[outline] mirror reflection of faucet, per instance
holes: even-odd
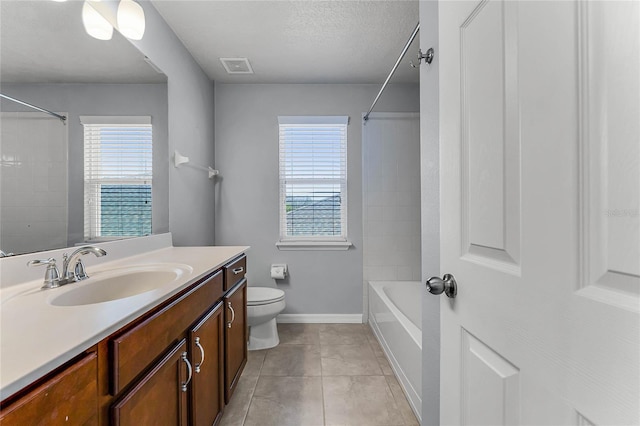
[[[107,255],[106,251],[100,248],[92,246],[84,246],[75,250],[69,257],[65,252],[63,255],[63,271],[61,276],[56,264],[56,260],[53,258],[28,261],[27,266],[41,266],[46,265],[47,267],[44,280],[43,289],[54,288],[67,284],[83,280],[89,278],[86,272],[80,256],[92,253],[97,257]]]

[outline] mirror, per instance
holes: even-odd
[[[7,99],[1,99],[0,108],[2,116],[0,144],[0,249],[7,253],[21,254],[70,246],[84,242],[84,131],[79,116],[151,116],[153,138],[152,233],[168,232],[168,133],[167,78],[126,39],[115,30],[110,41],[95,40],[85,32],[82,22],[82,1],[55,2],[50,0],[31,1],[0,1],[0,93],[67,117],[66,124],[56,118]]]

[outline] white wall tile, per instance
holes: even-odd
[[[2,113],[2,127],[1,131],[3,164],[0,170],[0,195],[2,202],[2,229],[0,229],[0,246],[3,250],[17,253],[28,252],[67,245],[68,208],[67,199],[67,132],[57,119],[38,113],[14,113]]]
[[[363,177],[363,215],[364,242],[363,257],[365,281],[372,280],[409,280],[420,279],[420,180],[419,121],[417,115],[409,119],[376,121],[374,112],[364,128]]]

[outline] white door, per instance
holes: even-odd
[[[640,425],[639,297],[640,293],[640,84],[640,2],[500,1],[439,2],[441,226],[441,272],[453,274],[459,287],[456,299],[441,296],[441,424],[530,425]]]

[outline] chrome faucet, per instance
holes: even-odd
[[[66,284],[83,280],[89,278],[85,270],[82,262],[80,256],[92,253],[99,258],[107,254],[105,250],[92,246],[84,246],[74,251],[70,256],[63,254],[63,273],[60,275],[54,258],[39,260],[32,260],[27,263],[28,266],[47,266],[44,282],[43,289],[59,287]]]
[[[63,256],[63,265],[62,280],[65,280],[64,284],[71,282],[75,282],[89,278],[85,271],[84,266],[80,258],[80,256],[92,253],[98,258],[107,254],[106,251],[100,248],[92,246],[85,246],[77,249],[69,256],[65,253]]]

